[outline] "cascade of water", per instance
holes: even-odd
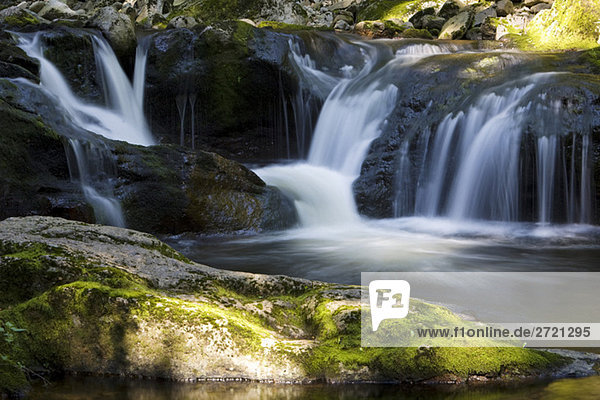
[[[539,90],[552,78],[553,74],[535,74],[523,80],[513,82],[483,93],[464,110],[445,116],[433,135],[421,134],[417,139],[427,143],[417,145],[413,160],[423,160],[416,173],[409,167],[411,162],[402,151],[399,155],[399,166],[396,178],[396,216],[421,215],[429,217],[444,216],[459,220],[472,219],[511,221],[534,219],[541,223],[560,221],[589,223],[591,218],[591,181],[589,161],[589,135],[582,135],[580,166],[576,160],[576,134],[574,138],[569,171],[564,146],[564,132],[561,128],[561,116],[568,112],[559,101],[551,101]],[[528,171],[535,171],[530,185],[521,178]],[[407,148],[415,137],[407,137],[400,149]],[[527,142],[527,135],[533,135],[532,143]],[[419,177],[415,184],[414,175]]]
[[[192,149],[195,149],[195,134],[196,136],[195,129],[195,107],[197,98],[197,94],[192,92],[189,96],[190,110],[191,114],[190,118],[191,122],[191,145]]]
[[[268,167],[254,171],[267,183],[277,186],[294,199],[303,225],[329,225],[353,223],[359,220],[351,187],[352,183],[358,175],[370,143],[380,134],[382,125],[395,106],[398,89],[392,83],[392,77],[397,78],[398,70],[408,66],[423,58],[444,51],[436,46],[416,46],[411,51],[393,53],[388,47],[365,44],[360,44],[365,61],[362,69],[355,74],[347,67],[335,74],[328,74],[318,70],[314,61],[307,55],[301,55],[297,46],[290,42],[291,56],[303,83],[313,87],[312,93],[328,92],[316,125],[307,163],[283,167]]]
[[[30,35],[19,35],[19,45],[27,54],[40,62],[40,85],[57,99],[66,113],[69,120],[76,126],[84,130],[92,132],[114,140],[121,140],[140,145],[152,145],[154,141],[147,126],[143,111],[143,94],[146,57],[148,48],[147,43],[137,48],[134,83],[130,82],[120,65],[116,56],[108,43],[102,37],[91,35],[96,60],[97,74],[104,90],[104,97],[108,103],[106,107],[90,104],[76,96],[57,67],[45,57],[42,33]],[[109,151],[97,144],[83,144],[78,140],[70,138],[67,153],[72,177],[80,182],[84,195],[93,208],[98,222],[119,226],[125,226],[120,205],[112,194],[111,171],[103,169],[108,165],[105,161],[109,159]]]
[[[184,125],[186,113],[188,99],[186,94],[180,94],[176,96],[176,104],[178,111],[180,119],[180,146],[184,146],[185,142],[185,138]]]
[[[98,223],[121,227],[125,227],[125,223],[121,207],[119,203],[114,197],[110,180],[106,175],[109,169],[115,169],[112,165],[110,152],[106,147],[99,144],[88,142],[84,144],[80,141],[76,139],[68,139],[69,148],[66,153],[72,181],[79,181],[86,199],[93,208],[97,224]],[[110,164],[113,168],[108,168]]]

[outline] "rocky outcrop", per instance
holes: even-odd
[[[327,284],[282,276],[267,276],[218,270],[191,262],[152,236],[125,229],[90,225],[55,218],[31,217],[7,219],[0,224],[0,322],[16,328],[10,343],[0,340],[0,355],[10,362],[0,365],[3,375],[10,368],[15,371],[0,390],[12,389],[24,380],[21,368],[33,371],[106,374],[178,380],[242,379],[269,382],[358,382],[362,381],[409,382],[462,382],[484,376],[489,380],[545,374],[565,363],[565,358],[555,354],[520,348],[432,348],[425,351],[415,348],[361,348],[360,343],[360,292],[357,287]],[[410,304],[418,310],[413,318],[458,318],[444,308],[413,300]]]
[[[2,172],[0,179],[0,218],[33,214],[60,216],[83,221],[94,221],[92,210],[85,200],[78,183],[72,180],[66,153],[68,139],[75,138],[84,143],[102,143],[109,151],[117,167],[116,178],[118,182],[116,190],[123,203],[127,222],[138,229],[153,232],[181,232],[185,230],[210,232],[255,231],[286,228],[296,223],[296,214],[292,204],[277,189],[266,186],[258,177],[241,165],[212,153],[184,150],[176,147],[160,146],[145,148],[100,138],[74,126],[57,103],[37,87],[22,81],[0,80],[0,165]]]
[[[134,26],[131,20],[127,15],[118,12],[112,7],[104,7],[97,10],[93,15],[88,22],[88,26],[99,29],[109,41],[115,52],[119,56],[124,56],[134,54],[137,43]]]
[[[285,112],[292,116],[291,101],[297,89],[285,65],[288,52],[290,35],[279,34],[270,29],[258,29],[245,22],[235,22],[196,27],[192,29],[179,29],[156,33],[151,37],[148,55],[146,96],[148,113],[154,133],[165,142],[180,143],[181,116],[177,105],[178,101],[186,105],[184,124],[184,146],[192,147],[192,117],[195,128],[197,146],[217,152],[227,157],[243,161],[264,160],[286,157],[286,129],[291,140],[295,138],[293,122],[284,120]],[[289,145],[293,152],[297,147],[292,141]],[[195,109],[191,108],[193,97]]]

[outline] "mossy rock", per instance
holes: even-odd
[[[418,29],[410,28],[405,30],[401,33],[400,37],[405,38],[431,39],[433,39],[432,35],[428,30],[424,29]]]
[[[538,13],[528,25],[526,35],[522,38],[518,38],[517,44],[526,49],[543,50],[589,49],[598,46],[599,34],[598,22],[600,18],[600,0],[556,0],[550,10],[544,10]]]
[[[407,21],[410,17],[425,8],[432,7],[432,1],[426,0],[368,0],[362,2],[357,16],[357,20],[383,20],[396,18]],[[444,2],[444,0],[437,0],[433,2],[438,6],[441,6]]]
[[[269,276],[217,270],[191,262],[151,236],[126,229],[90,225],[47,217],[10,218],[0,223],[0,261],[5,269],[19,269],[18,263],[36,263],[36,272],[42,275],[64,270],[64,278],[34,292],[23,292],[0,312],[0,320],[27,330],[25,335],[16,335],[11,347],[0,341],[0,352],[34,370],[130,375],[180,380],[237,378],[293,382],[327,381],[332,382],[366,381],[405,382],[447,380],[450,375],[457,381],[483,375],[490,378],[537,376],[564,364],[566,359],[555,354],[519,348],[362,348],[360,344],[360,292],[358,287],[322,283],[280,276]],[[417,302],[421,319],[444,317],[446,321],[456,322],[459,318],[443,307]],[[18,280],[8,279],[4,287],[14,294],[21,286]]]

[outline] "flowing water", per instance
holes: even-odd
[[[279,188],[294,200],[301,223],[296,229],[252,236],[216,237],[181,235],[164,240],[194,260],[220,268],[272,274],[280,274],[340,283],[359,284],[362,271],[597,271],[600,254],[600,227],[591,224],[594,210],[590,134],[585,125],[567,129],[565,119],[571,106],[546,94],[546,90],[569,74],[565,72],[546,72],[540,69],[513,74],[486,86],[440,116],[430,129],[417,129],[417,134],[401,136],[394,166],[394,218],[374,220],[359,216],[352,187],[372,143],[387,129],[395,107],[415,88],[401,83],[409,82],[416,68],[435,65],[427,60],[451,63],[459,56],[471,56],[477,51],[465,44],[433,44],[371,41],[346,43],[358,47],[362,59],[335,69],[322,67],[295,42],[290,42],[290,60],[303,88],[314,88],[312,95],[324,99],[306,159],[294,163],[267,166],[253,170],[266,182]],[[522,62],[519,54],[504,54],[513,63]],[[431,100],[425,107],[432,115],[437,106]],[[500,52],[487,52],[496,58]]]
[[[90,103],[74,94],[69,84],[57,67],[46,58],[42,33],[19,35],[20,46],[27,54],[40,62],[40,86],[56,98],[72,124],[84,130],[115,140],[120,140],[135,144],[150,145],[154,143],[144,115],[143,107],[145,76],[148,42],[142,40],[137,50],[133,84],[123,70],[113,50],[106,40],[100,36],[90,35],[94,52],[98,79],[101,84],[106,105],[102,106]],[[72,180],[78,181],[86,200],[93,208],[96,222],[121,227],[126,226],[120,204],[113,196],[113,182],[115,175],[114,161],[108,148],[99,141],[71,138],[65,145]]]

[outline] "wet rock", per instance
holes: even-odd
[[[453,17],[445,23],[439,35],[439,39],[450,39],[454,40],[461,39],[466,33],[471,24],[473,17],[472,13],[468,11],[465,11]]]
[[[0,223],[0,304],[15,305],[0,311],[0,319],[18,321],[27,334],[17,335],[5,352],[29,368],[42,363],[53,372],[108,374],[177,380],[194,380],[200,378],[258,380],[273,382],[322,382],[325,375],[328,382],[399,382],[430,381],[467,380],[474,370],[481,376],[503,378],[536,376],[566,362],[563,356],[519,348],[480,348],[477,353],[485,362],[480,364],[471,349],[435,348],[360,348],[360,292],[357,288],[281,276],[273,276],[220,270],[192,262],[152,236],[131,230],[71,222],[59,218],[29,217],[9,219]],[[458,317],[445,308],[411,299],[418,325],[433,319],[449,324],[459,322]]]
[[[88,22],[88,26],[99,29],[109,41],[115,52],[119,56],[125,56],[135,54],[135,50],[137,43],[133,24],[128,16],[118,12],[112,7],[104,7],[97,10]]]

